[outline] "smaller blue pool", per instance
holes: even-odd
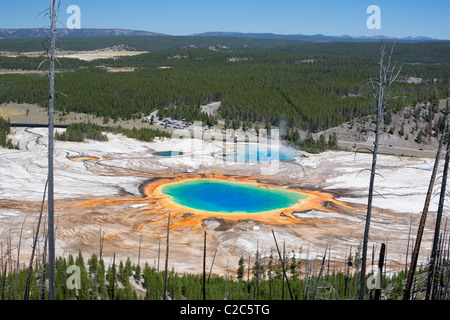
[[[225,158],[228,161],[240,162],[245,163],[267,162],[276,160],[288,162],[291,162],[294,158],[300,156],[294,149],[283,146],[279,148],[275,148],[271,149],[262,144],[235,144],[237,145],[227,147]]]
[[[158,156],[165,157],[170,157],[179,156],[183,155],[183,152],[177,151],[164,151],[160,152],[155,152],[154,154]]]

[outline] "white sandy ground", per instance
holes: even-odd
[[[222,173],[256,176],[294,183],[302,187],[330,192],[336,195],[336,199],[353,204],[360,209],[347,214],[314,210],[295,214],[298,218],[315,224],[268,225],[251,218],[220,229],[221,223],[212,217],[204,221],[202,228],[208,233],[208,264],[212,263],[213,252],[217,248],[213,273],[234,275],[241,256],[254,260],[257,247],[266,263],[271,253],[276,257],[272,229],[276,233],[278,245],[285,245],[289,257],[293,254],[302,259],[319,259],[328,244],[336,267],[342,264],[351,247],[353,255],[362,241],[370,171],[371,155],[346,152],[326,152],[317,155],[307,154],[296,161],[305,168],[306,176],[298,165],[290,163],[280,163],[277,172],[272,175],[261,175],[261,166],[257,164],[225,163],[219,158],[211,156],[223,151],[221,142],[204,142],[201,149],[190,149],[201,142],[187,139],[177,140],[157,140],[152,143],[139,142],[120,135],[108,134],[109,142],[88,141],[84,143],[55,142],[55,190],[57,225],[57,255],[77,254],[79,249],[88,257],[94,252],[98,254],[98,241],[100,228],[107,234],[120,234],[115,240],[105,241],[104,256],[107,263],[114,252],[118,258],[137,260],[139,235],[121,216],[124,212],[137,214],[146,208],[144,203],[127,203],[105,208],[88,208],[84,211],[71,211],[66,208],[87,200],[140,197],[139,187],[147,178],[138,174],[148,172],[159,173],[209,173],[215,170]],[[373,245],[378,251],[382,241],[388,245],[388,264],[392,271],[398,271],[404,265],[410,227],[412,221],[412,236],[415,236],[431,174],[434,159],[379,155],[377,165],[381,176],[376,176],[375,187],[378,193],[375,197],[370,237],[370,256]],[[21,263],[27,262],[32,237],[38,216],[47,174],[47,128],[14,128],[13,140],[19,141],[21,150],[0,149],[0,237],[4,244],[10,235],[16,252],[21,227],[24,222]],[[180,272],[200,272],[202,263],[203,232],[186,229],[172,234],[169,266]],[[437,185],[427,221],[419,263],[424,263],[430,253],[439,189]],[[152,238],[144,238],[140,260],[156,266],[158,262],[158,242]],[[98,162],[72,162],[67,157],[81,155],[100,157]],[[184,151],[184,156],[168,158],[155,156],[154,151]],[[449,216],[448,206],[444,213],[443,222]],[[159,266],[163,265],[164,249]],[[444,165],[441,157],[440,171]],[[131,172],[122,168],[136,170]],[[165,237],[161,230],[161,239]]]
[[[141,54],[149,52],[147,51],[125,51],[103,50],[94,50],[90,51],[60,51],[56,53],[57,57],[62,58],[76,58],[82,60],[91,61],[99,59],[104,59],[115,58],[125,56],[132,56]],[[19,54],[22,56],[37,57],[41,57],[46,56],[46,52],[40,51],[38,52],[24,52]],[[17,57],[17,53],[5,52],[0,52],[0,55],[4,56],[13,57]]]

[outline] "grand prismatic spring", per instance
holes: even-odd
[[[195,174],[191,175],[179,175],[154,178],[141,186],[144,197],[140,199],[118,199],[91,201],[80,204],[74,208],[115,205],[122,203],[139,203],[145,208],[139,215],[127,216],[127,220],[132,218],[136,226],[134,232],[140,232],[144,226],[155,226],[153,231],[158,229],[166,223],[168,215],[171,214],[171,229],[182,229],[186,228],[201,229],[204,220],[214,217],[228,222],[232,221],[236,222],[251,218],[264,223],[278,225],[304,223],[302,219],[293,215],[294,212],[304,212],[316,209],[324,211],[337,210],[345,211],[349,208],[345,203],[335,200],[331,194],[323,192],[282,188],[274,184],[262,183],[255,177],[231,176],[216,174]],[[148,220],[148,215],[156,216]],[[152,230],[146,229],[151,235]]]
[[[190,208],[213,213],[258,213],[291,207],[299,203],[308,196],[298,192],[291,191],[275,188],[260,187],[254,184],[207,179],[194,179],[171,184],[164,185],[161,189],[162,193],[171,196],[171,200],[180,205]]]

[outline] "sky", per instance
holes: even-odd
[[[108,28],[141,30],[173,35],[185,35],[213,31],[314,35],[321,34],[332,36],[340,35],[363,36],[381,35],[391,37],[422,36],[450,40],[450,0],[276,0],[130,0],[124,1],[102,0],[61,0],[59,28],[67,27],[67,19],[72,15],[66,11],[71,4],[80,7],[80,28]],[[40,13],[49,6],[50,0],[0,0],[0,28],[40,28],[49,26],[48,16]],[[369,29],[366,22],[374,12],[367,13],[367,8],[371,5],[379,6],[379,14],[380,29]]]

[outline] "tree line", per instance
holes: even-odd
[[[378,57],[380,42],[312,42],[282,39],[268,39],[228,37],[202,36],[198,37],[192,36],[188,37],[182,36],[157,36],[153,37],[143,36],[111,36],[107,37],[76,37],[58,38],[57,43],[58,48],[62,50],[77,51],[94,50],[124,44],[139,51],[145,51],[158,52],[184,48],[197,48],[206,49],[210,47],[220,45],[224,47],[223,51],[232,52],[268,53],[297,54],[318,54],[374,58]],[[402,62],[413,63],[449,63],[448,51],[450,47],[450,41],[435,41],[431,42],[401,43],[396,44],[398,60]],[[0,46],[3,51],[21,52],[34,51],[42,51],[49,46],[43,46],[43,38],[32,38],[27,39],[0,39]]]
[[[15,57],[0,56],[0,70],[37,70],[44,71],[48,70],[49,66],[49,62],[45,60],[45,56],[35,57],[29,57],[24,55],[20,55]],[[90,62],[78,59],[66,58],[58,58],[56,65],[58,69],[69,70],[88,67],[93,65]]]
[[[354,118],[371,114],[375,109],[368,93],[370,88],[364,85],[372,74],[376,74],[376,61],[370,58],[312,54],[237,52],[215,52],[207,50],[180,49],[91,62],[86,66],[56,75],[57,102],[55,106],[63,115],[72,112],[80,112],[114,120],[138,118],[157,110],[163,114],[190,119],[203,120],[198,106],[215,101],[222,101],[218,114],[223,119],[265,123],[276,126],[285,120],[288,126],[314,132],[339,125]],[[392,100],[387,109],[398,110],[404,106],[435,97],[442,98],[448,96],[448,65],[418,64],[404,65],[402,75],[423,78],[422,84],[396,82],[392,89]],[[0,102],[35,103],[47,108],[46,77],[35,75],[1,75]],[[137,68],[135,72],[112,73],[98,66],[113,67],[133,66]],[[159,69],[160,65],[171,68]]]
[[[338,270],[325,259],[302,260],[295,251],[285,252],[281,261],[272,250],[269,256],[262,258],[261,252],[256,252],[253,256],[241,257],[237,266],[228,270],[226,274],[220,276],[213,273],[206,274],[205,284],[207,300],[293,300],[334,300],[357,299],[359,268],[361,261],[359,249],[352,254],[351,249],[346,258],[344,270]],[[163,291],[164,271],[146,262],[142,265],[134,263],[129,259],[117,261],[112,256],[106,260],[94,253],[87,260],[80,251],[77,255],[70,254],[66,257],[57,257],[55,264],[56,268],[55,274],[56,286],[55,299],[60,300],[163,300],[164,293],[168,299],[179,300],[202,300],[203,274],[181,273],[168,269],[166,291]],[[25,300],[23,293],[27,284],[28,266],[17,270],[11,266],[14,262],[5,256],[2,260],[2,272],[0,272],[0,288],[1,300]],[[40,264],[37,260],[31,271],[27,300],[46,300],[48,291],[46,284],[48,276],[48,264]],[[385,272],[381,274],[380,288],[387,300],[397,300],[402,296],[406,270],[390,275]],[[421,265],[416,272],[417,283],[412,297],[419,294],[424,289],[420,279],[427,273],[427,268]],[[448,299],[448,281],[439,294],[439,299]],[[447,271],[441,275],[443,280],[448,279],[448,261],[444,259],[442,269]],[[367,298],[374,299],[374,291],[370,291]],[[75,271],[79,277],[75,277]]]
[[[10,149],[19,149],[19,147],[18,143],[14,144],[11,138],[8,138],[8,136],[11,132],[10,119],[6,120],[2,118],[4,117],[0,117],[0,147]]]
[[[55,132],[55,139],[62,141],[80,142],[84,142],[85,139],[88,139],[100,141],[108,141],[107,136],[102,132],[102,128],[98,125],[91,122],[86,122],[88,123],[83,122],[83,123],[70,123],[64,132]]]
[[[172,136],[167,132],[162,130],[149,128],[145,128],[136,129],[138,128],[128,129],[124,128],[120,125],[116,127],[107,126],[106,128],[89,121],[87,122],[75,123],[69,124],[64,132],[55,132],[55,138],[61,141],[82,142],[86,139],[101,141],[108,141],[108,136],[103,132],[107,132],[115,134],[123,134],[127,137],[142,141],[150,142],[157,138],[165,137],[169,138]]]

